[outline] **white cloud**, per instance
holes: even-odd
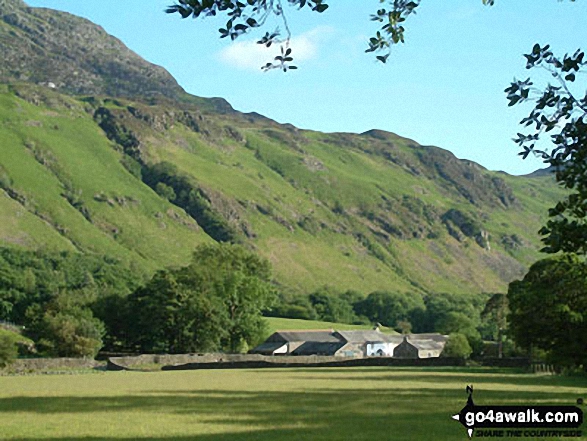
[[[243,70],[256,71],[261,72],[261,67],[273,60],[275,56],[280,55],[280,44],[275,44],[268,48],[263,45],[255,43],[258,40],[237,40],[227,47],[220,51],[219,56],[220,60],[225,63],[232,66]],[[318,55],[320,44],[334,32],[332,27],[318,27],[306,33],[291,38],[290,45],[295,64],[316,58]]]

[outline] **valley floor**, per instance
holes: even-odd
[[[393,440],[453,440],[466,439],[464,428],[450,417],[466,403],[465,385],[474,384],[476,404],[505,404],[514,405],[547,404],[574,405],[578,397],[587,398],[587,378],[540,376],[502,369],[446,368],[344,368],[314,368],[308,369],[235,370],[212,370],[144,373],[128,372],[44,376],[0,377],[0,437],[4,440],[96,441],[133,440],[166,441],[299,441],[348,440],[352,441]]]

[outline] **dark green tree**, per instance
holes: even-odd
[[[206,233],[215,240],[221,242],[237,242],[239,238],[236,229],[219,213],[213,207],[209,197],[197,184],[194,179],[179,172],[176,166],[168,162],[164,161],[153,165],[143,165],[142,172],[143,181],[163,197],[185,210],[187,214],[194,218]]]
[[[425,305],[421,296],[414,293],[410,294],[384,291],[376,291],[371,293],[361,302],[356,307],[358,314],[366,316],[372,323],[380,323],[386,326],[394,328],[399,328],[400,322],[403,329],[407,329],[408,323],[411,323],[412,317],[415,311],[421,311],[425,309]]]
[[[279,317],[309,320],[317,320],[319,317],[308,296],[303,296],[288,294],[280,292],[274,306],[264,312],[264,315],[272,317]]]
[[[462,334],[458,333],[453,333],[449,335],[449,336],[442,353],[442,357],[469,358],[472,352],[473,352],[466,336]]]
[[[0,318],[26,327],[25,334],[35,340],[40,351],[50,355],[66,354],[70,356],[91,356],[103,345],[104,329],[102,322],[94,313],[94,306],[102,297],[116,293],[122,298],[142,282],[142,273],[132,270],[124,263],[109,257],[66,252],[28,251],[4,248],[0,248]]]
[[[155,190],[157,194],[166,199],[172,202],[176,199],[176,195],[175,192],[172,187],[169,186],[162,182],[158,182],[155,187]]]
[[[507,330],[507,316],[509,312],[509,308],[507,294],[497,293],[492,295],[487,301],[481,314],[482,324],[481,326],[483,337],[493,340],[498,342],[498,356],[500,359],[503,355],[503,344]]]
[[[194,253],[192,263],[184,268],[157,272],[147,285],[129,296],[129,323],[133,324],[128,332],[131,342],[142,350],[152,352],[178,352],[210,351],[224,349],[235,352],[242,351],[261,340],[266,333],[265,322],[261,315],[262,311],[270,307],[275,299],[275,293],[271,283],[271,268],[269,262],[240,246],[231,244],[200,245]]]
[[[128,320],[129,328],[127,334],[131,344],[146,352],[165,352],[176,353],[200,351],[217,350],[226,334],[226,314],[217,298],[206,295],[198,284],[178,282],[177,271],[164,270],[156,273],[146,286],[139,289],[128,297]]]
[[[447,317],[450,313],[455,312],[464,314],[472,323],[476,328],[480,323],[480,315],[485,299],[479,295],[471,296],[459,295],[448,293],[434,293],[424,297],[425,310],[418,310],[417,314],[413,314],[412,324],[415,332],[439,332],[442,323],[448,321]]]
[[[68,292],[71,297],[83,298],[87,306],[104,292],[115,292],[125,295],[135,289],[143,281],[143,274],[131,270],[128,265],[110,257],[65,252],[57,253],[42,251],[29,251],[0,247],[0,319],[28,326],[26,314],[27,309],[36,304],[42,307],[59,295],[65,296]]]
[[[483,344],[480,333],[477,328],[478,324],[478,321],[462,312],[454,311],[450,311],[440,319],[438,321],[436,325],[436,331],[445,334],[457,334],[465,336],[470,346],[475,354],[479,354],[483,349]]]
[[[309,299],[320,320],[337,323],[353,323],[358,319],[353,309],[353,305],[348,302],[346,298],[342,298],[339,292],[336,292],[332,287],[324,286],[309,295]]]
[[[84,305],[83,301],[65,292],[57,296],[51,301],[44,305],[36,304],[27,309],[27,315],[30,324],[27,328],[27,332],[37,343],[37,347],[41,354],[59,357],[94,357],[103,346],[103,338],[105,334],[105,328],[103,323],[92,315],[92,311]]]
[[[18,353],[17,346],[14,340],[11,336],[6,333],[0,332],[0,368],[4,368],[13,362],[16,358]]]
[[[584,261],[573,255],[565,255],[558,257],[541,260],[533,265],[522,281],[517,281],[510,284],[508,294],[510,313],[508,317],[511,333],[518,345],[529,350],[533,348],[547,351],[552,362],[562,366],[570,366],[587,368],[587,297],[587,266]]]
[[[475,321],[470,317],[464,313],[456,311],[450,311],[440,319],[437,322],[436,330],[441,333],[445,334],[458,333],[462,334],[468,337],[480,338]]]
[[[202,291],[218,298],[222,303],[226,312],[228,321],[226,330],[228,335],[223,346],[232,351],[236,351],[259,341],[265,333],[265,322],[262,318],[262,312],[273,304],[276,298],[276,294],[271,284],[272,276],[271,266],[268,260],[261,257],[239,245],[223,243],[225,244],[205,245],[198,247],[193,256],[192,264],[180,272],[177,279],[184,283],[199,283]]]
[[[509,310],[507,295],[502,293],[497,293],[491,295],[485,304],[483,311],[481,313],[481,318],[487,323],[488,333],[488,337],[499,342],[499,335],[503,333],[507,328],[507,317]]]

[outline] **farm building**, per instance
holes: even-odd
[[[440,334],[414,334],[404,336],[402,342],[394,348],[392,357],[396,358],[432,358],[439,357],[443,349],[448,337]]]
[[[364,331],[337,331],[334,335],[347,342],[341,350],[339,355],[360,357],[369,356],[392,356],[394,348],[401,343],[402,339],[401,335],[388,334],[382,333],[377,330],[368,330]]]
[[[279,331],[273,334],[263,343],[250,351],[252,353],[267,355],[324,355],[359,358],[381,356],[400,358],[424,358],[439,357],[448,337],[438,334],[411,334],[403,336],[398,334],[386,334],[376,330],[361,330],[345,331],[325,330],[305,331]]]
[[[335,336],[333,330],[321,330],[319,331],[279,331],[273,334],[263,343],[249,352],[266,355],[335,355],[338,350],[344,345],[343,341]]]

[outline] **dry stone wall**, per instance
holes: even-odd
[[[141,370],[145,367],[152,367],[152,365],[160,365],[162,370],[216,369],[289,367],[328,367],[361,366],[464,366],[466,361],[462,359],[444,358],[413,359],[396,359],[388,357],[356,358],[329,356],[267,356],[256,354],[191,354],[187,355],[142,355],[134,357],[109,357],[107,370]]]

